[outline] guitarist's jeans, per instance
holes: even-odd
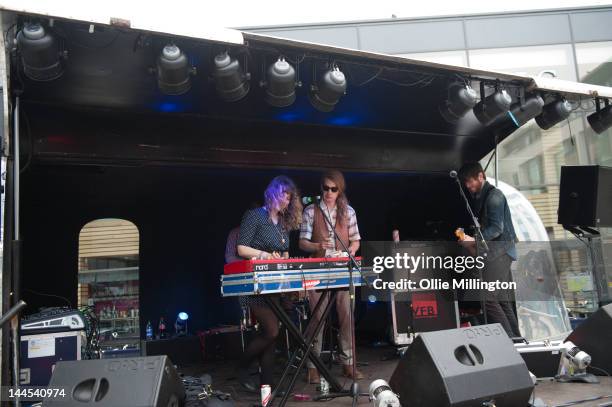
[[[485,291],[485,307],[487,313],[488,323],[500,323],[509,337],[520,337],[521,335],[519,330],[518,323],[514,308],[514,294],[512,290],[499,290],[495,291]],[[511,268],[512,258],[506,254],[504,254],[493,260],[489,261],[484,272],[484,281],[512,281]]]

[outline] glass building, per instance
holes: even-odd
[[[545,76],[612,87],[612,7],[590,7],[554,10],[387,20],[330,24],[312,24],[299,26],[247,27],[242,29],[263,34],[401,56],[438,63],[531,76]],[[585,117],[596,109],[590,98],[583,101],[565,121],[548,130],[541,130],[533,119],[502,141],[499,146],[497,160],[492,160],[487,172],[491,177],[497,161],[499,179],[519,190],[533,205],[543,222],[550,240],[571,242],[569,247],[557,261],[563,264],[561,269],[571,271],[559,273],[567,304],[578,311],[592,311],[597,305],[598,300],[592,280],[576,278],[588,273],[590,261],[585,251],[579,247],[572,248],[571,243],[575,239],[557,223],[557,214],[561,166],[597,164],[612,167],[612,128],[599,135],[592,131]],[[612,242],[611,228],[602,228],[603,258],[610,258]],[[610,291],[610,285],[604,278],[604,291]],[[608,281],[612,272],[607,264]],[[484,157],[483,165],[489,161],[489,157]]]

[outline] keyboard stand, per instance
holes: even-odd
[[[282,397],[279,406],[283,407],[286,403],[308,357],[316,367],[321,375],[328,381],[331,390],[338,392],[342,390],[342,386],[335,377],[333,377],[325,365],[318,356],[312,353],[313,343],[317,335],[324,325],[335,301],[336,294],[336,290],[326,290],[321,296],[311,315],[316,315],[324,299],[329,297],[325,308],[319,322],[310,329],[315,319],[310,320],[305,331],[305,336],[299,331],[281,306],[272,300],[267,296],[263,296],[266,302],[280,321],[284,324],[292,338],[296,341],[297,346],[290,358],[276,387],[272,393],[268,406],[271,407],[277,394],[281,391]],[[282,392],[280,389],[287,378],[289,381],[287,387]],[[294,373],[289,372],[293,369],[295,369]]]

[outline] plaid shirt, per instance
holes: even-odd
[[[303,212],[302,223],[300,227],[300,239],[311,240],[313,231],[314,213],[314,203],[306,207]],[[348,229],[349,242],[362,240],[359,232],[355,209],[348,205],[348,214],[349,218]],[[336,215],[337,211],[335,207],[328,212],[325,203],[321,200],[319,205],[324,215],[330,217],[331,222],[334,226],[336,223]],[[328,231],[332,231],[330,225],[325,221]]]

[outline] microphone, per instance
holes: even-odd
[[[450,177],[454,179],[456,179],[458,174],[457,171],[453,170],[451,170],[449,174]]]
[[[304,205],[308,205],[314,203],[319,202],[321,198],[321,196],[317,195],[319,196],[306,196],[302,197],[302,204]]]

